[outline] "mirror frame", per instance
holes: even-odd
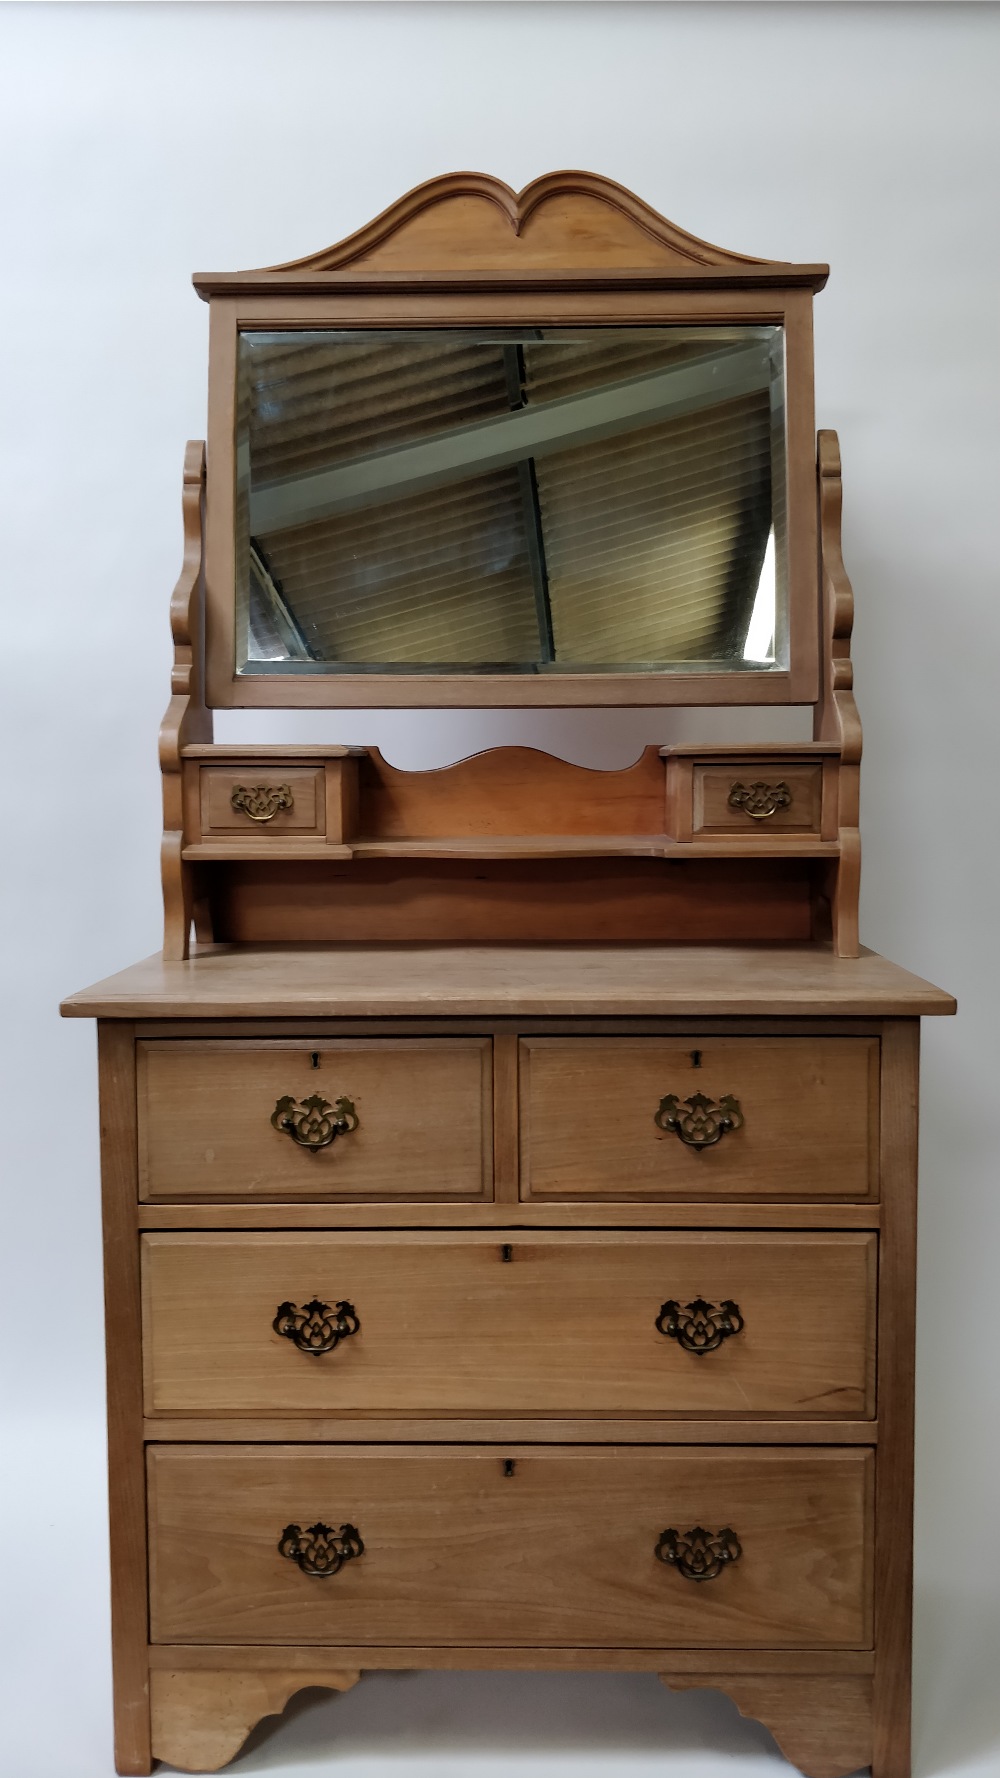
[[[813,386],[812,297],[826,282],[828,267],[753,259],[713,246],[685,233],[619,185],[592,174],[566,171],[539,178],[519,194],[487,175],[452,174],[422,184],[348,239],[305,259],[254,272],[194,275],[195,289],[211,305],[206,505],[206,702],[215,708],[693,706],[815,703],[819,693],[819,604],[816,446]],[[333,673],[241,675],[236,672],[235,530],[237,343],[241,329],[394,329],[533,326],[670,325],[769,324],[784,328],[789,665],[768,672],[577,672],[548,676],[494,673]]]

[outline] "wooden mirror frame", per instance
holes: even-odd
[[[486,175],[455,173],[420,185],[347,240],[304,259],[255,272],[194,275],[195,289],[211,305],[206,520],[206,702],[211,707],[509,707],[811,704],[820,696],[820,643],[812,336],[812,297],[826,282],[828,267],[752,259],[705,243],[676,227],[623,187],[588,172],[554,172],[519,192]],[[550,326],[779,324],[785,332],[789,666],[764,673],[598,672],[544,676],[505,673],[238,675],[235,669],[236,346],[241,329],[508,327],[519,324]]]

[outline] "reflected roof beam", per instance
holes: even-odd
[[[514,412],[444,432],[412,445],[374,452],[323,470],[258,486],[250,491],[250,526],[257,537],[420,493],[425,489],[474,476],[547,452],[568,449],[660,421],[683,416],[768,387],[771,373],[767,343],[756,342],[696,359],[662,371],[546,402],[533,403]]]

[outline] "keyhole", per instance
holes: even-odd
[[[314,1051],[310,1053],[310,1061],[312,1069],[318,1069],[320,1064],[320,1057],[319,1052]]]
[[[696,1069],[701,1068],[702,1058],[702,1052],[698,1049],[694,1049],[691,1054],[692,1065]]]
[[[509,1458],[504,1460],[503,1467],[503,1471],[504,1477],[512,1477],[515,1472],[515,1461]]]
[[[513,1250],[511,1244],[502,1244],[500,1249],[502,1263],[511,1263]]]

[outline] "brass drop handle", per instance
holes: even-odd
[[[717,1143],[726,1133],[740,1129],[745,1121],[738,1101],[731,1095],[722,1095],[717,1103],[700,1092],[689,1095],[682,1105],[677,1095],[669,1094],[662,1098],[653,1120],[660,1129],[675,1133],[685,1145],[698,1149],[704,1149]]]
[[[353,1102],[347,1097],[339,1097],[333,1106],[319,1094],[304,1098],[299,1103],[291,1094],[278,1099],[270,1121],[275,1129],[290,1136],[293,1141],[300,1146],[314,1152],[331,1145],[338,1137],[357,1129],[359,1121]]]
[[[364,1552],[364,1544],[356,1528],[349,1524],[341,1525],[339,1532],[320,1521],[304,1530],[296,1523],[285,1526],[277,1547],[281,1555],[295,1562],[303,1573],[313,1577],[326,1578],[336,1574],[347,1561],[361,1557]]]
[[[676,1340],[685,1351],[698,1356],[717,1350],[725,1340],[740,1333],[745,1325],[738,1304],[727,1298],[717,1307],[699,1296],[684,1306],[672,1299],[664,1302],[654,1323],[659,1333]]]
[[[729,1527],[713,1533],[699,1526],[683,1534],[672,1528],[662,1532],[654,1551],[656,1558],[666,1564],[675,1567],[683,1577],[701,1582],[716,1578],[725,1566],[738,1560],[742,1554],[742,1548],[735,1533]]]
[[[753,820],[761,821],[769,819],[780,809],[791,805],[793,798],[789,785],[784,781],[773,784],[760,779],[747,785],[740,781],[735,782],[731,788],[728,799],[729,807],[740,809]]]
[[[251,786],[237,785],[233,788],[230,800],[232,809],[238,813],[242,812],[256,823],[268,823],[282,810],[291,809],[294,805],[294,796],[288,784],[276,786],[262,785]]]
[[[280,1304],[272,1324],[273,1332],[287,1338],[303,1353],[319,1356],[334,1350],[341,1341],[356,1334],[360,1328],[360,1322],[353,1305],[346,1301],[339,1301],[333,1307],[315,1298],[301,1307],[290,1301]]]

